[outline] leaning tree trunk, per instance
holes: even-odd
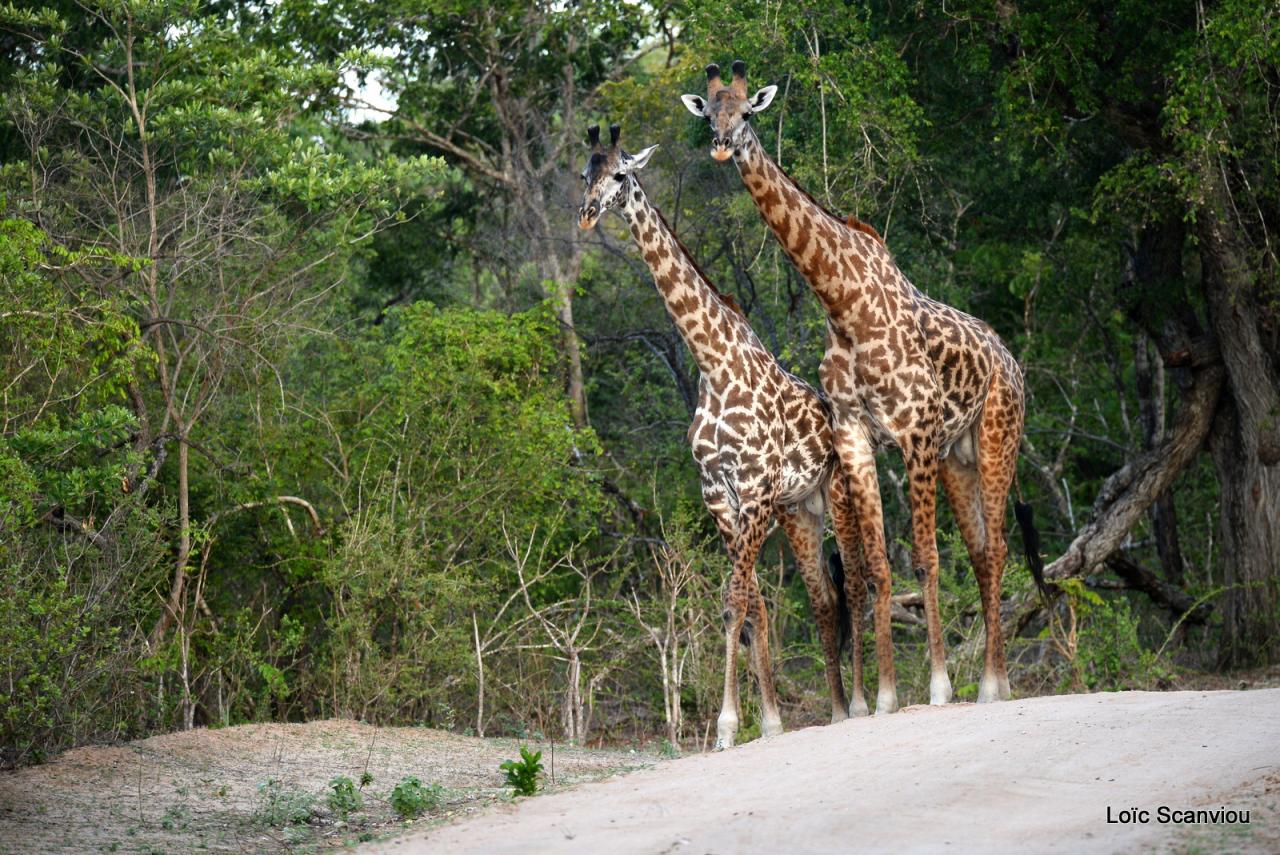
[[[1280,653],[1280,620],[1277,616],[1280,590],[1276,574],[1280,573],[1280,376],[1275,355],[1266,347],[1262,324],[1267,309],[1262,278],[1228,218],[1229,204],[1226,188],[1216,171],[1209,169],[1207,199],[1197,216],[1207,309],[1227,372],[1227,393],[1223,397],[1210,440],[1210,450],[1217,470],[1220,492],[1221,563],[1229,589],[1224,596],[1224,644],[1221,656],[1223,665],[1242,666],[1269,661]]]

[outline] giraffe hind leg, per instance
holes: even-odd
[[[976,467],[953,455],[943,460],[940,469],[941,480],[967,549],[979,589],[984,623],[989,626],[992,616],[991,610],[994,604],[995,620],[998,625],[999,615],[998,589],[993,604],[990,592],[990,573],[987,563],[987,530],[978,471]],[[999,693],[999,679],[992,660],[992,651],[988,643],[978,695],[979,703],[994,700]]]
[[[840,605],[842,597],[822,567],[821,544],[824,518],[803,507],[793,513],[780,514],[780,519],[810,598],[811,610],[818,627],[832,707],[831,719],[833,723],[847,718],[847,703],[840,671]]]
[[[984,595],[984,614],[986,621],[986,662],[995,684],[984,694],[980,687],[979,700],[1008,700],[1011,696],[1000,616],[1000,591],[1007,550],[1004,526],[1008,494],[1014,477],[1023,424],[1024,406],[1021,390],[1002,377],[991,387],[978,428],[978,475],[980,483],[986,538],[987,591]]]

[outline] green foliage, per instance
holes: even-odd
[[[1280,205],[1274,100],[1279,12],[1262,0],[1048,5],[792,3],[567,4],[310,1],[236,7],[166,1],[0,4],[7,43],[0,55],[0,736],[4,763],[27,762],[71,744],[132,736],[193,724],[334,716],[516,733],[563,713],[566,671],[529,608],[556,624],[577,620],[588,578],[602,638],[584,648],[579,675],[595,729],[607,732],[618,708],[656,733],[672,695],[690,733],[715,716],[721,690],[717,588],[728,568],[717,531],[703,508],[685,434],[698,395],[696,370],[618,219],[583,237],[571,221],[582,124],[620,120],[627,149],[662,144],[641,180],[709,275],[743,304],[756,331],[791,371],[815,380],[826,316],[779,250],[730,166],[706,157],[707,127],[682,111],[679,93],[703,91],[705,63],[746,59],[750,86],[779,85],[774,106],[751,121],[768,149],[824,206],[874,222],[917,287],[991,322],[1026,368],[1029,413],[1020,480],[1053,556],[1079,530],[1106,478],[1150,445],[1146,420],[1169,426],[1184,392],[1186,369],[1161,371],[1138,402],[1139,370],[1178,350],[1160,337],[1179,327],[1189,342],[1212,328],[1199,216],[1222,206],[1252,277],[1263,352],[1276,351],[1275,226]],[[1076,630],[1055,627],[1067,686],[1103,689],[1153,685],[1176,658],[1212,659],[1215,625],[1201,650],[1152,654],[1169,621],[1142,601],[1068,584]],[[782,689],[790,705],[820,706],[821,658],[803,584],[775,537],[760,559]],[[1173,484],[1187,590],[1236,590],[1216,534],[1221,503],[1214,463],[1201,459]],[[958,697],[975,694],[982,656],[977,587],[947,504],[941,502],[942,614]],[[565,400],[564,326],[545,298],[568,283],[589,398],[590,429],[576,426]],[[911,589],[904,544],[910,517],[893,453],[877,460],[899,591]],[[928,678],[922,629],[895,629],[903,699],[923,699]],[[664,698],[650,627],[668,627],[681,639],[681,683]],[[263,788],[264,824],[289,825],[304,797],[272,781]],[[1152,520],[1141,520],[1124,548],[1134,560],[1158,566]],[[527,547],[546,574],[520,599],[512,557]],[[175,621],[155,644],[150,637],[175,578],[185,583]],[[336,814],[359,809],[360,789],[337,777],[325,797]],[[1030,578],[1015,557],[1005,575],[1006,598],[1029,594]],[[348,105],[382,90],[394,113],[353,115]],[[695,575],[668,600],[661,575],[672,561]],[[412,816],[440,797],[401,781]],[[759,729],[756,702],[744,688],[743,737]],[[1160,273],[1140,282],[1134,271],[1164,251]],[[1170,232],[1168,252],[1149,238]]]
[[[331,812],[345,820],[350,813],[360,810],[363,805],[363,795],[357,788],[352,779],[346,776],[339,776],[332,779],[329,783],[330,792],[325,797]]]
[[[511,787],[516,795],[530,796],[536,794],[538,787],[537,779],[543,768],[541,761],[541,752],[530,752],[527,747],[522,746],[520,750],[521,758],[517,760],[506,760],[498,767],[503,771],[507,785]]]
[[[1064,689],[1072,682],[1090,691],[1114,691],[1134,689],[1153,689],[1169,674],[1157,654],[1141,641],[1139,634],[1139,617],[1135,615],[1128,600],[1122,596],[1107,597],[1089,588],[1080,579],[1069,579],[1060,584],[1066,594],[1076,635],[1074,641],[1074,658],[1067,663],[1070,670],[1064,677]]]
[[[286,785],[273,777],[258,786],[259,801],[252,816],[254,822],[262,826],[277,827],[306,824],[311,820],[316,797],[308,792]]]
[[[443,802],[444,790],[438,783],[424,786],[416,776],[405,776],[394,788],[389,799],[391,806],[402,819],[409,820],[417,817],[426,811],[436,809]]]
[[[506,317],[495,313],[417,305],[398,314],[385,338],[366,341],[358,361],[347,360],[344,384],[333,391],[368,412],[351,421],[344,443],[353,468],[370,475],[349,485],[349,501],[361,505],[337,530],[334,554],[322,563],[318,579],[332,598],[326,622],[333,643],[332,689],[340,713],[379,714],[430,722],[436,710],[458,704],[457,689],[431,675],[466,672],[471,656],[471,613],[487,611],[514,579],[506,559],[508,537],[523,541],[539,526],[554,534],[550,547],[559,550],[582,538],[601,504],[598,488],[580,462],[597,447],[591,433],[574,429],[554,372],[555,361],[546,312],[539,310]],[[372,708],[364,698],[379,698]]]

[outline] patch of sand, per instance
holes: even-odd
[[[439,783],[446,788],[445,805],[418,823],[468,815],[504,799],[507,791],[497,766],[504,760],[519,756],[520,741],[473,738],[424,728],[380,728],[349,721],[320,721],[304,724],[265,724],[167,734],[120,746],[80,748],[66,752],[48,764],[0,774],[0,853],[169,852],[242,852],[279,851],[282,845],[340,845],[365,835],[385,836],[405,827],[384,799],[403,776],[415,775],[425,784]],[[655,758],[626,751],[593,751],[556,747],[557,783],[563,786],[655,762]],[[312,823],[293,827],[269,827],[251,820],[263,799],[258,787],[270,778],[318,798]],[[365,790],[365,807],[343,826],[323,808],[328,781],[341,774],[358,781],[366,769],[375,780]]]

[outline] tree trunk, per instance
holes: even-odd
[[[1149,451],[1156,446],[1165,431],[1165,374],[1161,359],[1151,359],[1146,335],[1140,335],[1135,342],[1135,374],[1143,438],[1144,450]],[[1184,564],[1179,541],[1173,491],[1169,489],[1162,493],[1148,511],[1165,580],[1176,587],[1183,583]]]
[[[1211,453],[1218,473],[1220,492],[1219,527],[1224,581],[1229,587],[1223,598],[1224,636],[1219,658],[1224,667],[1241,667],[1273,661],[1278,651],[1276,608],[1277,600],[1277,574],[1280,570],[1280,467],[1262,465],[1231,397],[1224,398],[1210,440]]]
[[[1237,667],[1270,661],[1280,653],[1280,619],[1277,615],[1280,591],[1277,576],[1280,571],[1280,377],[1275,356],[1264,347],[1262,331],[1264,286],[1259,271],[1250,266],[1248,248],[1242,245],[1240,231],[1231,226],[1229,192],[1217,169],[1205,169],[1206,202],[1196,215],[1207,309],[1227,370],[1227,390],[1216,418],[1210,445],[1220,484],[1220,541],[1225,580],[1230,587],[1223,602],[1224,640],[1220,658],[1223,665]]]
[[[570,281],[556,281],[553,286],[555,290],[554,297],[557,320],[560,326],[561,336],[560,345],[566,378],[566,392],[569,400],[571,415],[577,427],[584,428],[589,425],[580,345],[574,323],[572,302],[574,283]]]
[[[589,425],[580,343],[574,324],[573,299],[581,258],[581,242],[576,235],[577,227],[566,217],[556,217],[548,210],[545,192],[536,179],[531,179],[531,192],[521,200],[527,210],[524,216],[530,230],[531,243],[538,255],[537,265],[543,286],[553,303],[560,334],[559,342],[567,395],[573,420],[577,427],[583,428]]]
[[[191,550],[191,539],[189,497],[189,451],[184,430],[177,438],[178,452],[177,462],[178,470],[178,515],[179,537],[173,577],[168,598],[151,634],[153,646],[158,645],[176,616],[181,603],[187,567],[189,563]]]
[[[1079,532],[1064,554],[1046,567],[1045,576],[1050,580],[1086,574],[1103,562],[1119,547],[1128,533],[1156,499],[1199,452],[1212,425],[1223,385],[1224,370],[1220,365],[1212,364],[1197,370],[1192,388],[1185,397],[1168,436],[1153,449],[1140,455],[1106,480],[1093,505],[1092,518]]]

